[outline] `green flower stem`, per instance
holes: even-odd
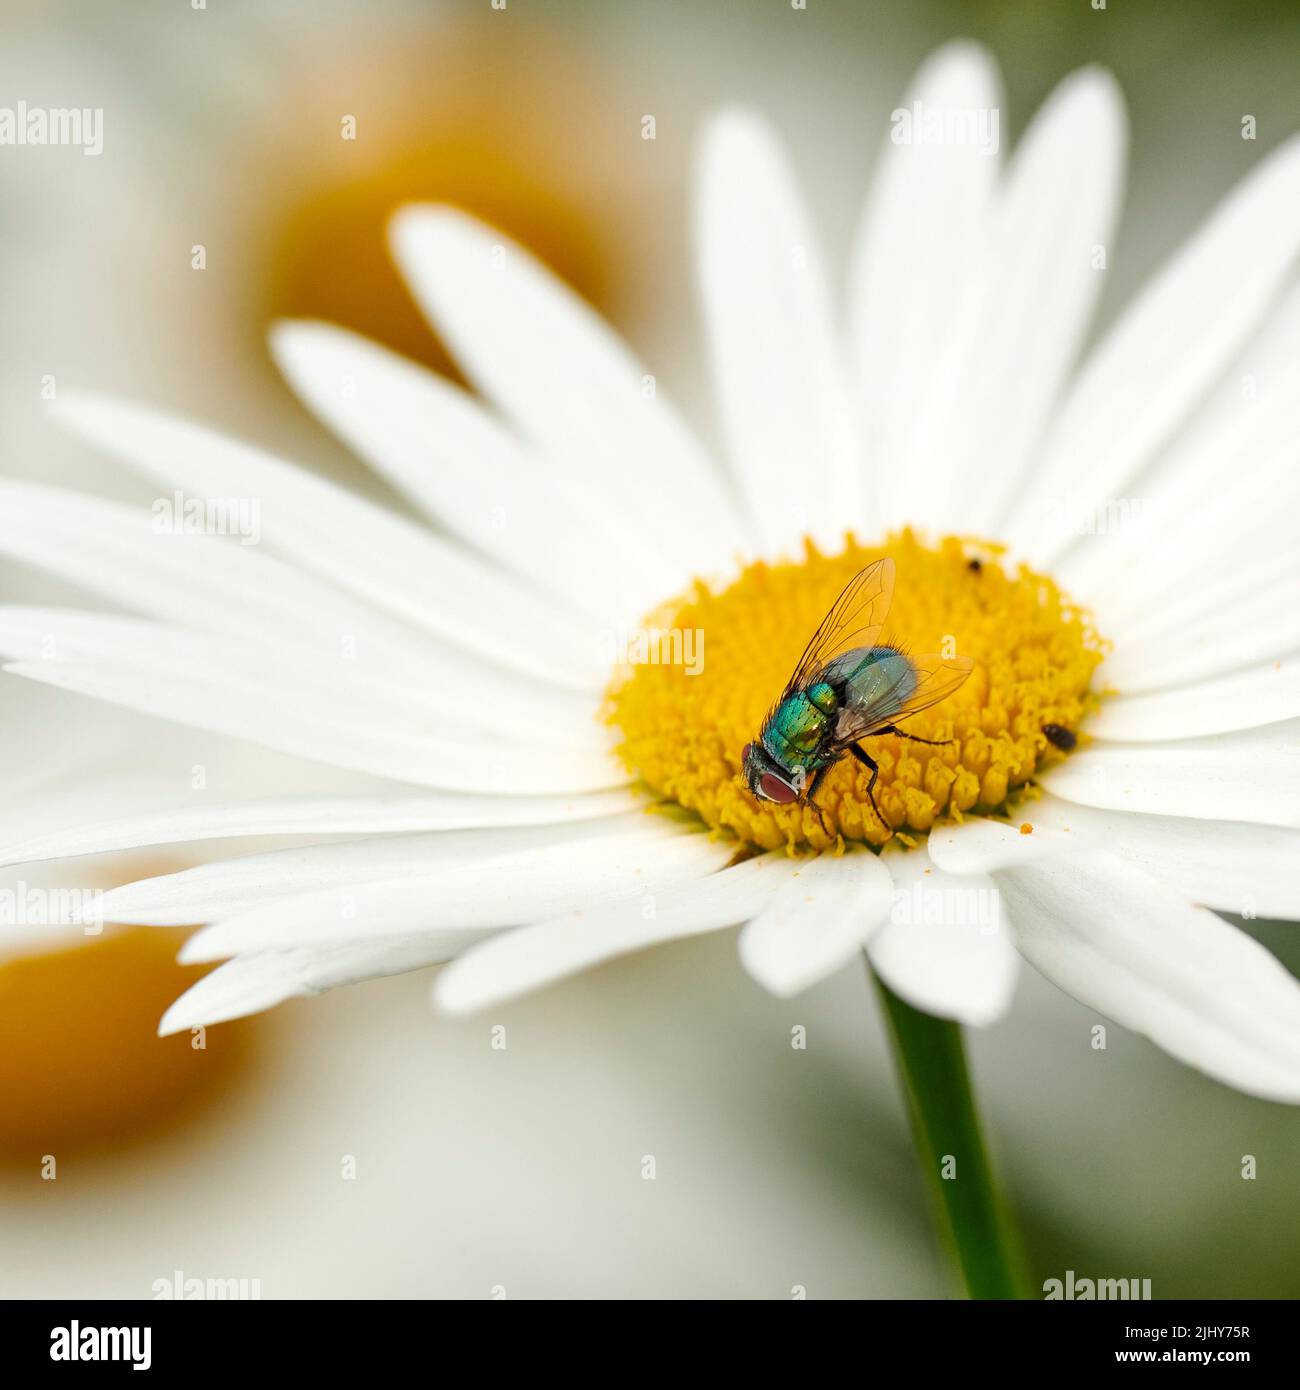
[[[1014,1299],[1028,1296],[1021,1254],[995,1187],[973,1099],[960,1026],[917,1011],[895,994],[872,972],[888,1023],[897,1066],[909,1103],[917,1149],[942,1213],[945,1234],[955,1252],[969,1296],[976,1299]]]

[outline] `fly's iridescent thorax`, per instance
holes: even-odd
[[[773,712],[762,732],[762,743],[776,761],[791,769],[800,767],[811,770],[821,765],[821,754],[831,732],[838,704],[834,689],[828,683],[822,682],[806,691],[797,691],[785,697]]]

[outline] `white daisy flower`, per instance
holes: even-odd
[[[1295,533],[1300,142],[1263,159],[1079,362],[1112,245],[1126,139],[1120,96],[1107,74],[1086,69],[1060,84],[1007,160],[951,115],[999,110],[997,76],[981,50],[958,43],[927,62],[899,110],[937,114],[943,139],[894,126],[854,246],[844,327],[798,191],[775,139],[753,115],[723,113],[706,133],[699,173],[699,268],[728,466],[717,466],[633,355],[560,283],[497,233],[446,207],[408,207],[395,220],[392,247],[413,291],[483,401],[356,336],[317,322],[280,324],[272,348],[293,387],[436,531],[200,426],[100,396],[61,399],[60,419],[161,486],[165,497],[256,499],[264,548],[217,536],[157,536],[148,514],[34,483],[0,484],[8,522],[0,546],[145,616],[10,606],[0,611],[7,671],[339,768],[345,792],[190,808],[99,823],[3,846],[5,864],[239,835],[332,837],[139,881],[108,894],[104,914],[131,923],[204,922],[182,958],[225,962],[181,998],[162,1021],[164,1033],[238,1016],[341,984],[447,961],[434,993],[448,1011],[479,1009],[624,952],[741,923],[740,961],[772,992],[791,995],[865,952],[899,998],[939,1018],[984,1025],[1007,1009],[1022,956],[1071,994],[1217,1079],[1261,1097],[1300,1101],[1300,987],[1270,954],[1213,910],[1300,919],[1300,612]],[[921,651],[952,641],[976,666],[957,694],[906,725],[936,747],[877,737],[876,819],[857,762],[836,764],[814,809],[754,801],[740,777],[741,753],[845,579],[884,556],[898,569],[891,630]],[[648,613],[673,662],[617,660]]]

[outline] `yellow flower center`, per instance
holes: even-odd
[[[608,719],[621,735],[619,751],[630,769],[658,796],[697,813],[711,828],[736,836],[745,846],[828,848],[842,839],[880,846],[894,833],[906,844],[944,818],[1003,813],[1043,763],[1063,758],[1081,719],[1097,700],[1088,687],[1105,648],[1087,613],[1072,604],[1050,579],[1023,568],[1003,567],[1001,546],[951,537],[929,546],[905,530],[870,548],[851,540],[843,553],[828,558],[808,542],[802,562],[750,564],[729,586],[714,591],[698,580],[690,594],[667,603],[649,618],[627,664],[619,667],[609,690]],[[869,772],[848,755],[831,767],[815,796],[821,815],[804,801],[783,805],[754,799],[741,775],[742,751],[781,696],[808,640],[849,580],[865,566],[887,555],[897,563],[894,597],[879,641],[911,652],[969,656],[976,666],[963,685],[940,703],[900,722],[908,733],[943,743],[936,747],[879,734],[862,742],[880,769],[873,795],[888,828],[875,816],[867,796]]]

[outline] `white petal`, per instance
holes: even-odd
[[[1019,142],[989,218],[978,285],[933,377],[937,391],[919,415],[916,438],[902,467],[919,466],[913,475],[919,512],[931,526],[981,531],[995,527],[1009,499],[1023,484],[1024,469],[1080,347],[1105,276],[1095,263],[1095,248],[1109,246],[1119,200],[1126,137],[1122,101],[1113,77],[1100,70],[1086,69],[1069,76],[1053,92]]]
[[[1125,555],[1114,545],[1111,559],[1128,582],[1113,582],[1089,597],[1110,620],[1113,612],[1121,631],[1159,612],[1170,601],[1205,588],[1212,597],[1213,587],[1227,575],[1292,550],[1294,519],[1300,512],[1300,486],[1296,466],[1296,439],[1300,439],[1300,410],[1293,438],[1271,445],[1267,455],[1250,448],[1244,457],[1222,456],[1215,483],[1205,489],[1189,478],[1187,485],[1135,500],[1135,505],[1146,509],[1137,516],[1135,552]],[[1212,510],[1195,499],[1222,493]],[[1173,506],[1171,493],[1193,510],[1189,516]],[[1121,519],[1126,502],[1117,503]]]
[[[724,431],[737,482],[763,547],[771,553],[799,554],[801,537],[808,534],[833,551],[842,548],[845,530],[864,524],[860,459],[820,255],[792,174],[770,131],[751,114],[731,110],[715,118],[705,136],[698,179],[701,286]]]
[[[135,610],[197,628],[283,641],[312,641],[338,651],[345,636],[365,633],[370,652],[390,651],[402,638],[408,663],[428,651],[430,641],[329,584],[265,556],[255,547],[207,535],[158,533],[149,512],[60,488],[11,479],[0,480],[0,550]]]
[[[570,485],[589,491],[620,517],[643,528],[677,568],[678,584],[732,554],[740,539],[735,516],[715,469],[660,391],[647,392],[647,372],[585,302],[499,232],[450,207],[411,206],[398,213],[390,228],[394,253],[416,297],[466,373],[548,456],[547,466],[563,470]]]
[[[1056,420],[1040,466],[1004,532],[1022,545],[1031,559],[1048,564],[1072,538],[1071,511],[1117,497],[1155,449],[1163,444],[1207,386],[1227,364],[1273,302],[1300,243],[1300,139],[1293,139],[1265,158],[1228,197],[1126,311],[1086,364]],[[1068,495],[1071,508],[1059,504]]]
[[[1267,825],[1100,809],[1045,794],[1023,807],[1016,818],[1033,824],[1030,836],[1019,832],[1018,825],[982,818],[936,828],[928,838],[929,852],[937,864],[957,875],[986,873],[1104,850],[1174,887],[1187,902],[1256,918],[1300,919],[1300,830]]]
[[[411,876],[340,885],[276,900],[268,899],[221,920],[187,940],[181,957],[187,961],[216,959],[247,950],[288,947],[332,940],[359,940],[411,933],[480,931],[519,925],[555,914],[596,908],[604,901],[632,893],[646,893],[716,871],[726,863],[731,850],[697,834],[627,837],[591,843],[575,840],[488,858],[463,856],[434,873],[424,864],[407,871]]]
[[[157,533],[147,512],[78,493],[15,480],[0,480],[0,550],[136,609],[185,626],[269,645],[275,655],[267,662],[264,646],[254,664],[296,676],[325,668],[320,679],[349,688],[364,679],[377,702],[399,701],[425,720],[441,708],[449,724],[461,725],[481,710],[480,724],[502,733],[526,710],[530,737],[543,741],[574,720],[589,734],[596,708],[590,693],[575,694],[439,642],[317,578],[265,556],[252,547],[208,535]],[[5,630],[31,629],[22,615],[37,615],[40,644],[28,654],[45,655],[63,630],[78,638],[63,654],[81,649],[103,617],[66,610],[5,607]],[[118,625],[98,651],[118,656],[132,631],[144,632],[153,651],[180,641],[164,629]],[[468,708],[462,692],[469,687],[479,696]],[[589,643],[594,664],[600,660],[595,639]]]
[[[381,474],[429,515],[503,566],[605,624],[628,612],[638,615],[660,603],[680,579],[638,518],[616,515],[517,441],[468,394],[447,381],[365,339],[326,324],[305,322],[277,324],[270,339],[277,361],[303,401]]]
[[[459,739],[424,737],[416,744],[405,740],[399,731],[373,724],[345,724],[325,710],[275,709],[268,701],[268,690],[220,678],[203,680],[155,676],[110,661],[92,664],[68,662],[14,662],[0,669],[53,687],[73,691],[160,718],[251,741],[288,754],[397,781],[464,791],[489,791],[503,795],[574,794],[620,786],[628,780],[611,759],[599,753],[574,754],[564,750],[493,747]]]
[[[1003,922],[999,893],[992,879],[985,875],[953,875],[936,868],[924,848],[884,856],[895,883],[889,920],[869,939],[866,950],[874,970],[897,995],[922,1012],[977,1026],[988,1024],[1002,1015],[1010,1003],[1018,971],[1018,958]]]
[[[1087,721],[1088,734],[1110,740],[1156,742],[1246,729],[1300,717],[1300,658],[1292,657],[1176,689],[1109,699]]]
[[[1069,994],[1157,1043],[1177,1058],[1247,1093],[1277,1100],[1300,1102],[1300,985],[1263,947],[1207,910],[1186,905],[1176,891],[1110,856],[1099,854],[1083,860],[1051,860],[1002,872],[998,877],[1019,949],[1034,965]]]
[[[1066,800],[1096,807],[1224,821],[1236,820],[1286,826],[1300,826],[1300,722],[1292,721],[1241,732],[1158,744],[1113,744],[1101,742],[1080,751],[1039,777],[1040,785]]]
[[[430,723],[464,731],[467,735],[571,747],[598,742],[599,702],[590,694],[569,693],[449,650],[436,660],[417,648],[409,649],[404,664],[394,665],[389,652],[371,653],[364,632],[354,644],[305,641],[295,633],[206,634],[180,627],[69,608],[0,605],[0,652],[22,661],[106,662],[163,675],[191,674],[199,680],[235,679],[261,688],[264,693],[288,699],[303,691],[305,700],[331,700],[377,722],[397,721],[417,743]]]
[[[1199,627],[1207,623],[1218,630],[1236,621],[1237,615],[1258,605],[1262,597],[1300,587],[1300,556],[1286,550],[1266,551],[1231,566],[1203,572],[1197,582],[1176,593],[1166,593],[1149,607],[1118,609],[1110,594],[1099,598],[1094,590],[1071,587],[1071,591],[1088,598],[1120,656],[1128,658],[1127,665],[1140,672],[1149,649],[1167,645],[1170,638],[1195,639]]]
[[[1042,843],[1049,835],[1087,847],[1103,848],[1177,888],[1190,902],[1246,916],[1300,920],[1300,830],[1239,822],[1216,822],[1185,817],[1138,814],[1085,807],[1045,794],[1028,811],[1036,828],[1032,838]]]
[[[1088,849],[1089,844],[1075,842],[1064,835],[1062,827],[1041,828],[1037,820],[1041,802],[1026,803],[1017,813],[1015,824],[983,817],[970,818],[957,825],[942,823],[932,830],[927,840],[928,851],[933,861],[941,870],[957,876],[986,874],[997,870],[1040,861],[1046,854]],[[1032,824],[1033,830],[1028,834],[1022,833],[1018,826],[1024,823]]]
[[[477,872],[555,855],[620,860],[634,854],[681,854],[683,842],[699,838],[671,830],[657,818],[640,812],[624,817],[587,823],[410,834],[288,848],[213,862],[123,885],[104,895],[107,920],[157,925],[209,921],[255,908],[276,900],[324,890],[335,894],[330,915],[340,916],[339,891],[357,884],[441,874],[461,869]]]
[[[399,796],[323,796],[266,798],[243,802],[181,805],[165,811],[98,821],[0,845],[0,867],[46,860],[127,850],[148,846],[259,836],[398,833],[538,825],[598,819],[627,812],[637,803],[628,790],[568,797],[519,797],[445,793]]]
[[[59,610],[5,608],[0,614],[0,649],[22,657],[4,670],[152,715],[258,743],[291,754],[398,780],[462,790],[528,794],[600,790],[627,782],[607,750],[607,738],[593,719],[558,725],[549,732],[535,725],[530,735],[502,709],[488,708],[470,720],[463,709],[449,719],[437,713],[447,696],[428,697],[425,712],[410,708],[418,689],[398,692],[349,674],[333,654],[311,664],[292,654],[133,620]],[[511,706],[530,722],[538,713],[528,700]],[[501,731],[489,728],[492,714],[501,713]]]
[[[891,905],[893,879],[877,855],[853,852],[838,858],[827,856],[800,862],[796,878],[782,886],[741,933],[739,944],[740,959],[750,974],[772,993],[782,997],[792,996],[836,971],[861,950],[869,937],[887,918]]]
[[[882,504],[890,521],[902,521],[910,498],[894,503],[889,494],[908,491],[906,441],[926,403],[935,368],[958,329],[976,272],[985,222],[1000,167],[999,148],[985,149],[977,142],[887,140],[854,244],[850,277],[851,341],[869,477],[877,479],[866,498],[867,506]],[[985,49],[966,40],[944,45],[923,63],[898,109],[912,118],[918,101],[925,116],[972,120],[1001,118],[1001,91],[995,64]]]
[[[338,986],[421,968],[446,959],[449,952],[439,940],[428,938],[405,938],[251,953],[225,963],[199,980],[166,1011],[158,1027],[159,1037],[264,1011],[290,998],[315,995]]]
[[[1277,659],[1300,648],[1300,606],[1295,600],[1296,583],[1287,575],[1276,581],[1256,584],[1250,592],[1239,594],[1202,613],[1196,604],[1197,590],[1189,591],[1184,623],[1173,622],[1163,631],[1147,636],[1133,636],[1119,643],[1094,675],[1100,689],[1108,685],[1129,694],[1193,683]],[[1254,567],[1243,557],[1241,564],[1243,571]]]
[[[421,527],[282,460],[183,420],[101,396],[65,393],[54,408],[54,417],[95,445],[167,487],[196,497],[241,498],[259,503],[263,540],[414,626],[511,667],[565,682],[590,683],[590,634],[540,596]]]
[[[463,1014],[509,999],[610,959],[657,944],[734,925],[758,914],[777,888],[798,871],[798,862],[783,854],[768,854],[653,894],[643,894],[603,907],[585,909],[497,936],[465,953],[439,975],[434,987],[434,1001],[448,1013]]]
[[[1243,530],[1257,538],[1278,521],[1277,498],[1269,493],[1272,460],[1279,460],[1281,480],[1294,473],[1294,442],[1300,435],[1300,288],[1297,284],[1274,311],[1169,446],[1138,480],[1134,497],[1109,500],[1106,512],[1075,517],[1085,533],[1052,570],[1070,590],[1106,611],[1107,633],[1118,640],[1159,625],[1162,611],[1183,598],[1217,602],[1217,593],[1249,592],[1241,583],[1243,572],[1270,561],[1296,560],[1287,544],[1276,555],[1260,554],[1258,544],[1244,548],[1239,538]],[[1207,495],[1215,498],[1213,509],[1203,506]]]

